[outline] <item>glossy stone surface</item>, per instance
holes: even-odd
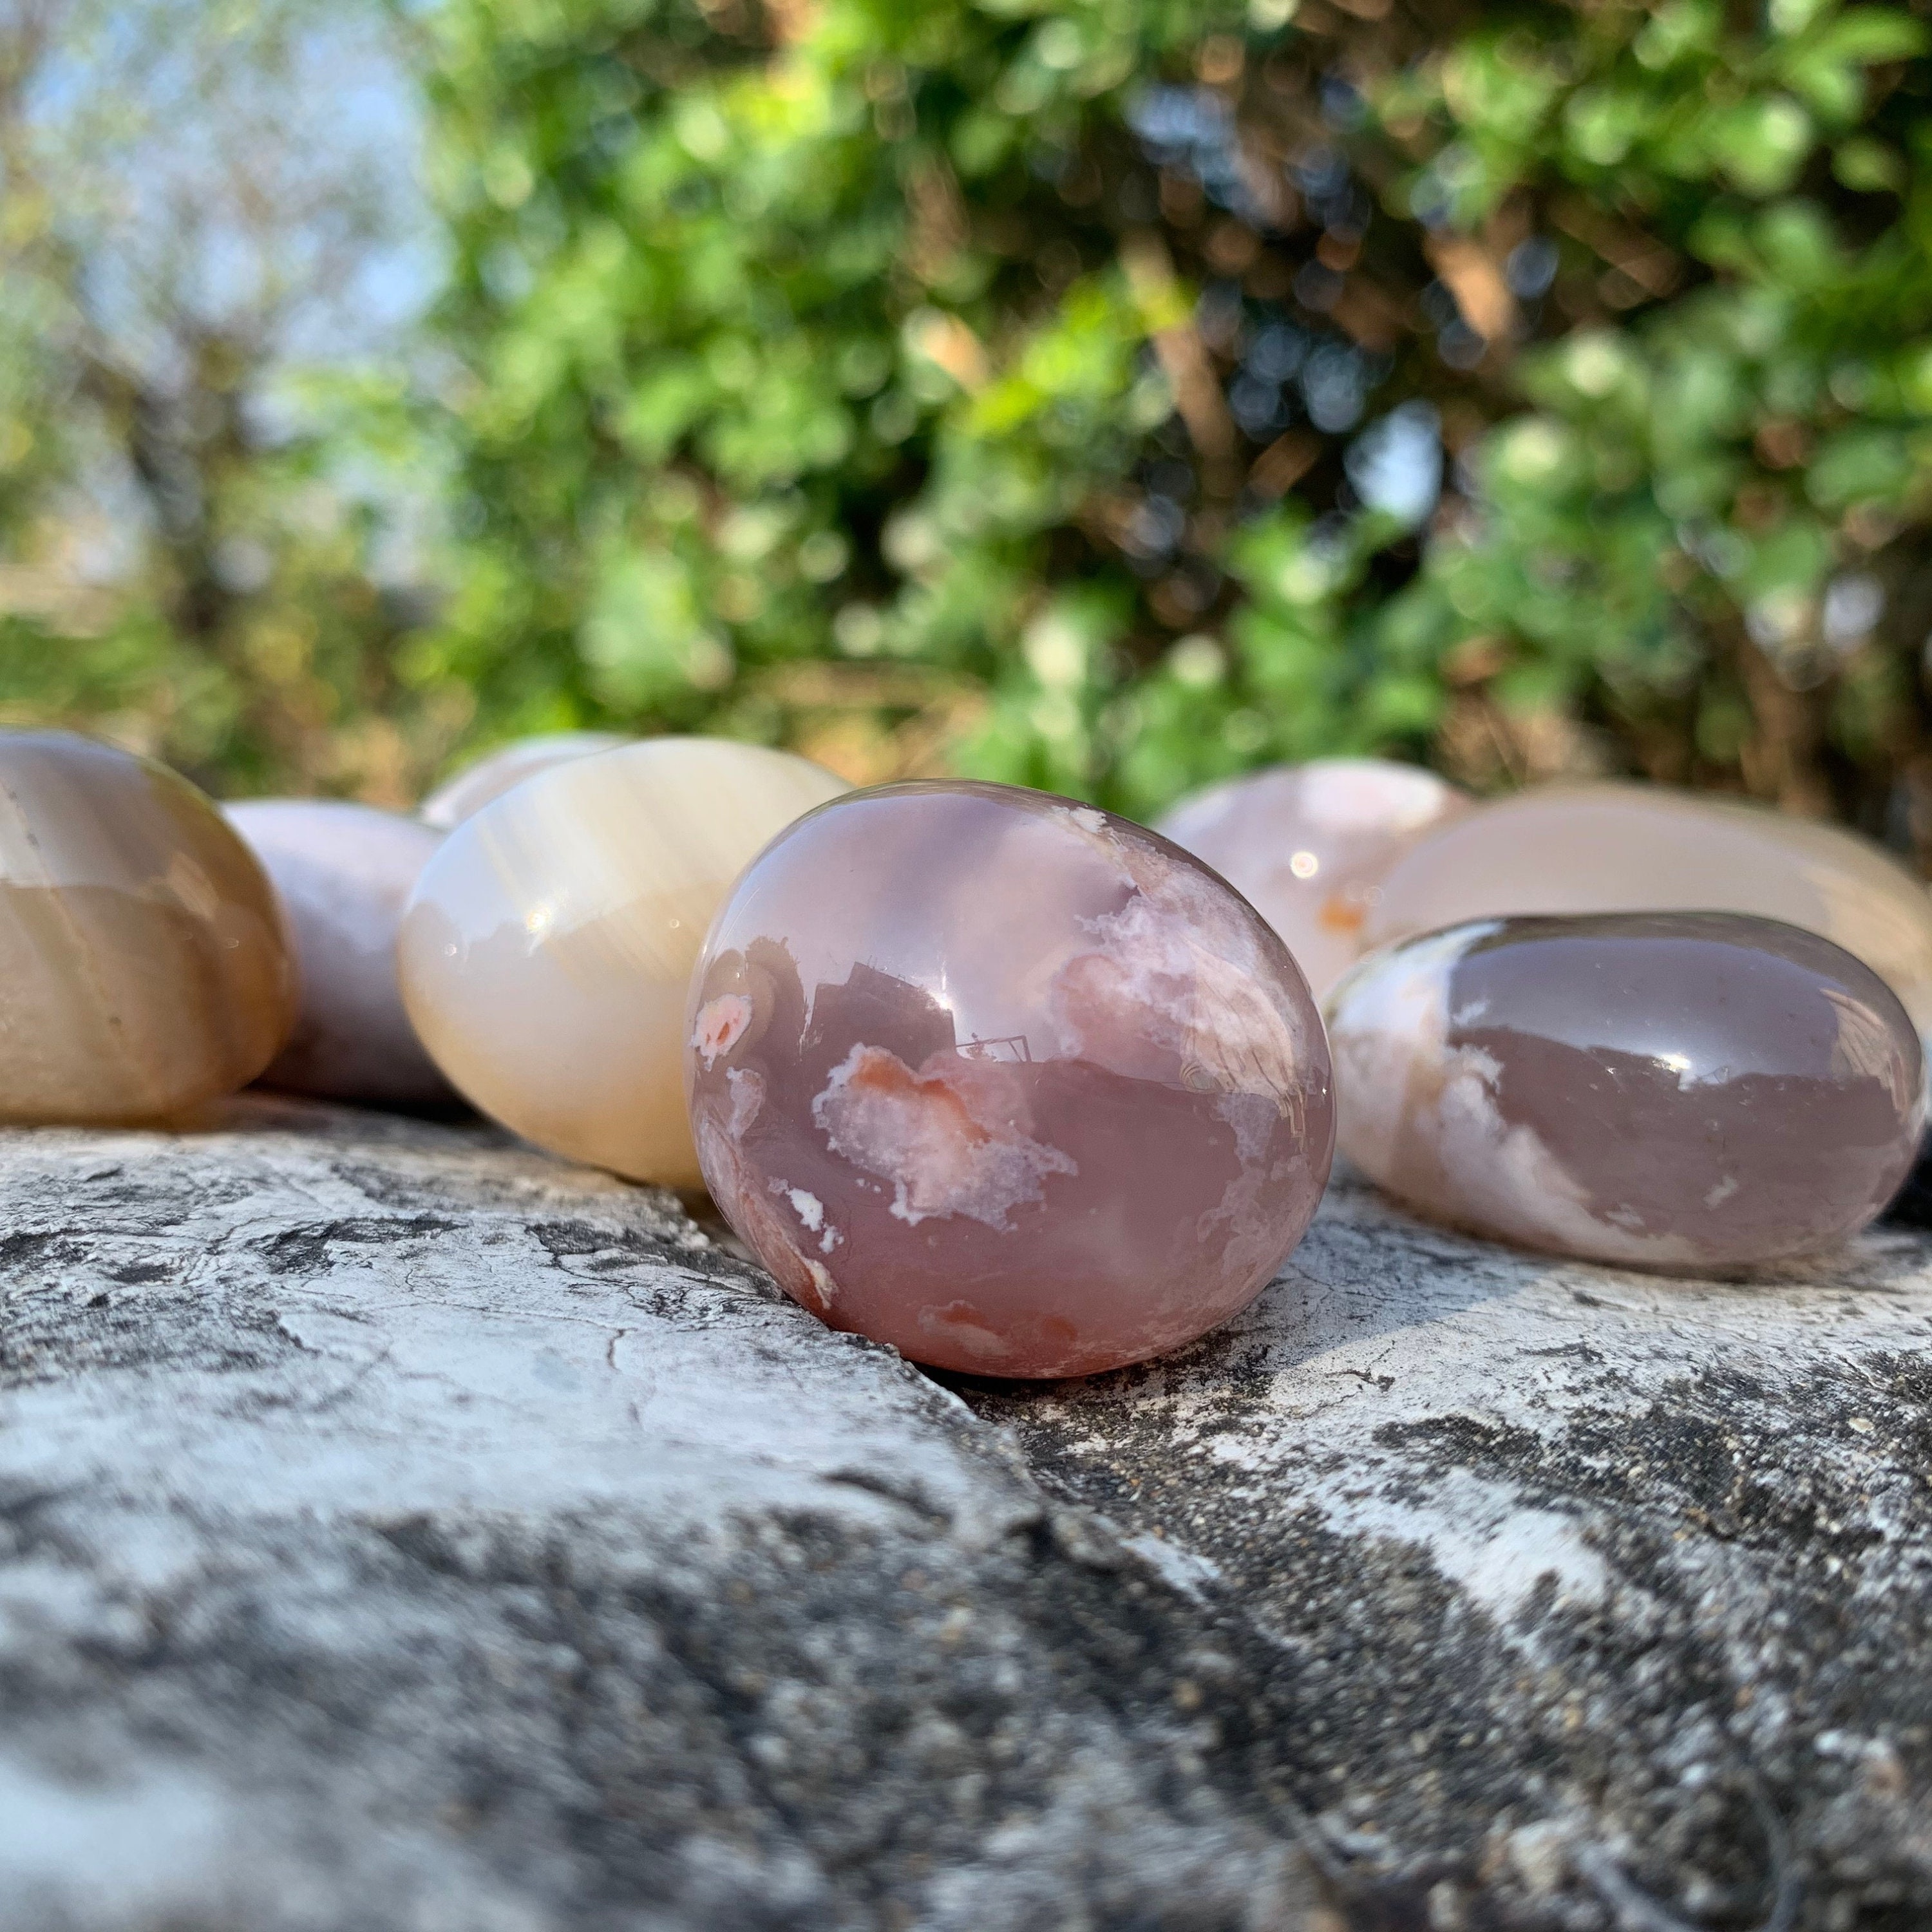
[[[1306,984],[1275,934],[1215,876],[1155,835],[1095,809],[1013,788],[938,782],[886,786],[844,799],[802,820],[752,865],[717,919],[693,985],[688,1075],[699,1156],[712,1198],[790,1294],[831,1324],[891,1343],[910,1358],[947,1369],[1022,1378],[1086,1374],[1172,1349],[1228,1318],[1259,1292],[1306,1227],[1326,1181],[1334,1140],[1328,1054]]]
[[[1360,955],[1362,931],[1387,872],[1421,836],[1470,808],[1472,802],[1462,793],[1424,769],[1376,759],[1332,759],[1269,769],[1210,788],[1178,803],[1158,824],[1156,830],[1211,866],[1246,897],[1287,944],[1318,1000]]]
[[[295,979],[279,908],[261,867],[213,803],[188,782],[159,764],[66,732],[0,730],[0,1118],[10,1122],[101,1124],[166,1118],[242,1086],[262,1071],[285,1039],[294,1016]]]
[[[1922,1048],[1901,1004],[1874,973],[1838,946],[1779,922],[1724,914],[1667,913],[1477,921],[1416,938],[1366,959],[1334,993],[1329,1010],[1343,1151],[1372,1178],[1424,1214],[1523,1246],[1587,1259],[1680,1271],[1732,1268],[1829,1247],[1882,1210],[1911,1167],[1924,1117]]]
[[[1364,929],[1368,946],[1480,917],[1665,910],[1726,910],[1783,920],[1834,940],[1875,970],[1902,999],[1923,1040],[1932,1036],[1932,902],[1922,884],[1882,850],[1856,835],[1754,807],[1692,796],[1662,787],[1606,783],[1540,788],[1479,808],[1424,838],[1390,871]]]
[[[424,866],[442,843],[441,835],[414,820],[351,802],[292,799],[245,801],[226,806],[225,814],[268,872],[286,914],[297,964],[301,998],[293,1033],[261,1078],[271,1086],[336,1098],[398,1106],[446,1105],[457,1097],[419,1042],[403,1006],[394,958],[402,908]]]
[[[717,739],[651,740],[558,765],[530,778],[459,824],[422,872],[404,918],[398,954],[405,1003],[418,1035],[449,1081],[475,1106],[541,1146],[637,1179],[694,1189],[700,1182],[684,1106],[681,1065],[688,983],[708,925],[744,866],[794,818],[848,788],[805,759]]]
[[[442,830],[449,830],[526,778],[556,765],[619,748],[638,741],[622,734],[595,731],[577,731],[535,735],[502,746],[458,772],[424,800],[417,814],[426,824]]]

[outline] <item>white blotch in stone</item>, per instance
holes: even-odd
[[[895,1185],[892,1215],[912,1226],[930,1216],[964,1214],[999,1231],[1010,1229],[1012,1208],[1043,1198],[1043,1180],[1048,1174],[1078,1173],[1076,1164],[1064,1153],[1029,1138],[1012,1124],[1013,1088],[1004,1065],[957,1058],[916,1071],[886,1049],[862,1043],[853,1048],[813,1101],[813,1117],[833,1151]]]
[[[700,1055],[707,1070],[741,1037],[753,1017],[751,1002],[740,994],[724,994],[711,1000],[699,1012],[691,1042]]]
[[[755,1070],[734,1069],[727,1069],[726,1077],[731,1104],[726,1125],[728,1132],[734,1139],[740,1138],[763,1108],[766,1090],[764,1077]]]
[[[836,1302],[838,1289],[836,1280],[821,1262],[812,1258],[802,1256],[804,1264],[828,1312]]]
[[[1007,1355],[1010,1346],[1005,1338],[982,1325],[976,1318],[978,1311],[964,1301],[955,1301],[938,1308],[928,1306],[920,1310],[918,1324],[926,1334],[943,1339],[980,1360],[989,1364]]]
[[[1265,1094],[1283,1109],[1292,1106],[1300,1089],[1294,1037],[1286,1020],[1258,976],[1258,951],[1251,925],[1229,914],[1226,896],[1193,869],[1136,854],[1135,892],[1118,910],[1086,922],[1096,944],[1069,960],[1054,977],[1048,1000],[1060,1052],[1070,1058],[1086,1058],[1130,1076],[1150,1077],[1158,1071],[1151,1056],[1172,1052],[1198,1072],[1198,1090]]]

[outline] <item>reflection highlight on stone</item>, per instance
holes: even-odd
[[[718,1207],[791,1295],[831,1324],[890,1342],[915,1359],[950,1369],[1019,1377],[1084,1374],[1162,1352],[1227,1319],[1264,1286],[1307,1225],[1325,1181],[1334,1138],[1327,1048],[1305,983],[1281,944],[1246,904],[1185,854],[1125,820],[1036,793],[961,782],[891,785],[839,800],[804,818],[758,859],[722,910],[694,982],[686,1068],[700,1162]]]
[[[1924,1117],[1922,1049],[1901,1004],[1876,974],[1838,946],[1781,922],[1728,914],[1670,913],[1476,921],[1408,940],[1364,961],[1328,1003],[1343,1152],[1372,1178],[1425,1214],[1520,1245],[1589,1259],[1664,1270],[1731,1269],[1832,1246],[1880,1212],[1910,1169]]]

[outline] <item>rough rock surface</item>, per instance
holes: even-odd
[[[487,1132],[251,1099],[194,1132],[0,1136],[0,1926],[7,1932],[680,1932],[916,1928],[939,1932],[1305,1932],[1468,1928],[1901,1932],[1932,1923],[1932,1239],[1882,1228],[1831,1265],[1738,1283],[1671,1281],[1522,1257],[1420,1226],[1344,1182],[1280,1282],[1232,1327],[1167,1362],[1076,1385],[938,1384],[883,1349],[823,1330],[658,1196],[549,1162]]]

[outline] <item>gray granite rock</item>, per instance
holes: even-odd
[[[939,1932],[1328,1932],[1372,1928],[1791,1927],[1897,1932],[1932,1922],[1931,1240],[1882,1230],[1832,1266],[1742,1284],[1669,1281],[1520,1257],[1420,1227],[1344,1182],[1282,1280],[1234,1326],[1167,1362],[1074,1386],[940,1385],[883,1349],[823,1330],[659,1196],[548,1162],[486,1131],[250,1099],[193,1133],[0,1136],[0,1925],[8,1932],[680,1932],[916,1928]]]
[[[1354,1880],[1432,1881],[1430,1924],[1670,1930],[1678,1926],[1917,1929],[1932,1915],[1932,1246],[1923,1233],[1882,1225],[1834,1262],[1731,1281],[1671,1280],[1522,1255],[1425,1226],[1345,1178],[1280,1280],[1234,1324],[1166,1362],[1055,1390],[962,1389],[980,1415],[1015,1430],[1030,1468],[1049,1491],[1105,1514],[1133,1548],[1156,1549],[1246,1636],[1238,1675],[1270,1763]]]

